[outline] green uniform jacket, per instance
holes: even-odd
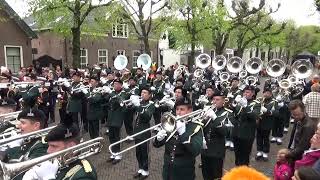
[[[11,148],[6,151],[8,158],[9,162],[12,161],[16,160],[23,156],[22,161],[24,161],[36,158],[47,154],[48,145],[39,138],[40,139],[35,139],[30,142],[23,145],[19,147]],[[22,173],[20,174],[13,179],[15,180],[20,180],[23,178],[24,174],[25,173]]]
[[[265,108],[267,108],[267,112],[261,115],[261,116],[258,122],[258,128],[264,130],[271,130],[273,127],[274,122],[276,117],[277,117],[279,113],[279,109],[277,105],[277,103],[275,99],[270,99],[269,101],[265,100],[264,104],[263,102]]]
[[[153,85],[155,88],[156,89],[154,93],[153,94],[153,101],[160,100],[164,97],[165,83],[165,82],[161,80],[162,81],[156,81],[156,79],[153,83]]]
[[[201,127],[199,124],[194,123],[190,122],[191,123],[186,124],[186,132],[181,135],[181,136],[176,133],[167,143],[166,138],[162,141],[155,140],[153,144],[156,147],[160,147],[165,144],[164,162],[163,167],[163,171],[162,175],[164,180],[195,180],[195,158],[200,154],[203,143],[203,139]]]
[[[103,105],[103,99],[101,94],[99,93],[93,96],[88,98],[88,107],[87,111],[88,111],[87,115],[87,119],[90,120],[99,120],[103,118],[103,108],[102,103]]]
[[[261,106],[259,102],[260,101],[253,100],[249,101],[247,107],[242,108],[244,107],[237,106],[235,111],[235,115],[236,119],[234,122],[234,127],[232,133],[233,137],[236,137],[242,139],[253,139],[255,138],[256,126],[256,122],[257,118],[259,118]]]
[[[97,179],[97,175],[96,171],[89,161],[85,160],[78,160],[70,164],[66,167],[59,169],[57,174],[56,176],[56,180],[95,180]]]
[[[72,93],[70,97],[68,98],[67,111],[72,112],[82,112],[82,103],[83,99],[85,96],[83,92],[74,92],[76,93]],[[80,87],[80,83],[73,82],[71,87],[70,90],[75,89]]]
[[[138,78],[138,83],[137,81],[140,91],[141,89],[141,88],[147,85],[147,81],[145,76],[141,76],[143,77]]]
[[[208,156],[212,157],[221,158],[223,159],[225,156],[225,138],[227,134],[227,127],[224,125],[226,124],[228,120],[233,122],[233,113],[230,109],[221,108],[216,110],[216,113],[217,117],[215,120],[211,120],[208,122],[206,122],[206,124],[204,128],[204,136],[206,141],[207,149],[203,149],[201,153],[202,156]]]
[[[137,113],[137,115],[136,120],[134,124],[134,134],[144,130],[150,127],[150,121],[155,110],[155,107],[153,101],[142,101],[139,107],[134,107],[134,108]],[[134,138],[137,139],[141,139],[143,140],[149,138],[151,135],[151,131],[148,131],[148,132],[141,134]]]
[[[124,91],[116,92],[114,91],[107,97],[108,101],[108,111],[107,126],[112,127],[116,127],[121,128],[124,120],[126,117],[126,111],[127,107],[123,106],[123,107],[120,106],[120,102],[123,100],[126,100],[128,96]]]

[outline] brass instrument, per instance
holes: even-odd
[[[286,69],[285,64],[282,60],[278,59],[274,59],[270,60],[267,64],[267,66],[266,71],[269,76],[274,77],[278,77],[282,75],[285,71]]]
[[[290,80],[286,79],[281,79],[283,80],[279,81],[279,87],[282,89],[287,91],[291,86],[292,88],[292,82],[291,84]]]
[[[262,69],[262,60],[259,58],[257,57],[253,57],[251,58],[245,63],[245,67],[247,71],[251,74],[258,74]]]
[[[165,95],[160,101],[156,101],[155,103],[155,107],[158,108],[162,106],[169,100],[175,101],[175,97],[170,97],[170,95]]]
[[[125,106],[129,106],[132,102],[133,99],[130,99],[126,100],[120,101],[120,105],[121,107]],[[142,98],[139,98],[140,103],[142,100]]]
[[[199,79],[201,79],[202,78],[204,74],[204,70],[202,69],[196,69],[194,72],[194,78]]]
[[[246,77],[245,82],[246,85],[254,85],[252,86],[256,85],[257,81],[258,83],[258,78],[255,76],[251,76],[253,75]]]
[[[222,72],[219,76],[220,81],[222,82],[229,81],[230,77],[230,74],[227,72]]]
[[[229,72],[234,73],[238,73],[243,69],[244,63],[243,65],[243,61],[240,57],[234,56],[235,57],[231,57],[228,61],[227,64],[227,68]]]
[[[223,70],[225,67],[227,63],[227,59],[222,55],[217,55],[212,62],[212,66],[215,70],[220,71],[218,70]]]
[[[239,78],[242,79],[246,77],[247,77],[247,71],[245,70],[241,70],[239,73]]]
[[[314,67],[312,63],[311,63],[309,59],[299,59],[294,62],[291,67],[291,71],[294,76],[299,79],[303,79],[307,78],[312,75]]]
[[[201,54],[196,57],[195,63],[196,67],[203,69],[208,68],[206,67],[210,66],[211,62],[211,58],[208,54],[204,53]]]
[[[205,105],[210,102],[209,101],[209,100],[207,96],[205,95],[200,95],[200,97],[199,98],[195,100],[195,105],[197,106],[201,105]]]
[[[83,159],[101,152],[102,147],[102,143],[103,137],[99,137],[79,144],[69,148],[56,152],[49,154],[36,158],[22,162],[16,163],[4,163],[0,161],[1,168],[4,180],[8,180],[25,171],[40,163],[50,160],[57,159],[59,162],[59,167],[63,167],[79,159]]]
[[[120,144],[142,134],[160,127],[166,131],[168,133],[172,133],[175,131],[176,127],[176,121],[183,120],[191,119],[203,113],[203,111],[204,110],[200,109],[198,110],[182,116],[176,117],[169,113],[167,113],[162,116],[161,123],[160,123],[149,128],[139,132],[133,135],[127,137],[121,140],[109,145],[109,150],[112,155],[116,156],[128,151],[138,146],[156,138],[157,135],[155,135],[143,141],[132,146],[130,146],[123,150],[119,152],[113,152],[112,149],[113,146]]]
[[[114,65],[115,69],[120,70],[118,71],[125,69],[128,63],[128,60],[126,56],[122,55],[118,55],[115,59],[114,61]]]
[[[34,139],[45,136],[46,135],[50,132],[49,131],[56,127],[57,126],[53,126],[51,127],[50,127],[43,129],[33,132],[27,133],[25,134],[12,137],[0,140],[0,146],[11,142],[16,140],[23,139]]]
[[[138,67],[142,67],[143,70],[146,70],[150,68],[151,66],[152,61],[151,57],[147,54],[143,53],[145,54],[141,54],[138,58],[137,61],[137,65]]]
[[[182,65],[180,65],[174,72],[174,79],[176,79],[185,72],[186,72],[186,66]]]
[[[2,118],[10,117],[15,116],[19,116],[17,115],[23,111],[15,111],[17,112],[13,112],[4,114],[0,114],[0,120],[2,120]]]

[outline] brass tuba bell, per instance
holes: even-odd
[[[222,55],[217,55],[212,62],[212,67],[216,70],[218,71],[224,69],[227,63],[227,62],[226,58]]]
[[[238,73],[243,69],[244,63],[243,65],[243,61],[240,57],[235,56],[233,57],[232,57],[228,60],[227,65],[228,72],[229,71],[232,73]]]
[[[291,67],[291,71],[294,76],[299,79],[303,79],[307,78],[312,75],[313,71],[313,65],[310,61],[309,59],[298,59],[293,63]]]
[[[278,59],[274,59],[270,60],[267,64],[267,66],[266,71],[269,76],[274,77],[278,77],[282,75],[285,71],[286,67],[285,69],[285,64],[282,60]]]
[[[115,58],[114,63],[115,70],[116,69],[120,71],[126,68],[127,64],[128,64],[128,60],[126,56],[124,55],[119,55]]]
[[[247,71],[251,74],[255,74],[259,73],[262,69],[262,60],[260,58],[256,57],[254,57],[250,58],[245,64],[245,67]]]
[[[292,85],[290,81],[291,80],[285,79],[281,79],[283,80],[279,81],[279,87],[284,90],[288,90]]]
[[[142,67],[143,70],[146,70],[150,68],[151,66],[152,61],[150,56],[149,55],[144,53],[145,54],[141,54],[138,58],[137,61],[137,65],[138,67]]]
[[[204,69],[208,67],[209,65],[210,67],[211,62],[211,58],[208,54],[204,53],[201,54],[196,57],[195,63],[196,67],[198,67],[202,69]]]

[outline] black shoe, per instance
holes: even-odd
[[[138,172],[132,176],[134,177],[132,178],[136,179],[141,177],[142,176],[140,172],[139,174]]]
[[[262,157],[262,160],[265,162],[269,161],[268,160],[268,158]]]
[[[109,162],[113,162],[114,158],[110,158],[106,161]]]
[[[262,156],[257,156],[255,157],[256,161],[258,161],[262,160]]]
[[[202,168],[202,164],[201,162],[198,166],[198,168]]]
[[[141,175],[139,178],[139,180],[143,180],[147,178],[148,178],[148,174],[147,176]]]
[[[114,159],[112,162],[113,166],[114,165],[120,162],[122,160],[120,159]]]

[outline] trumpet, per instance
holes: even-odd
[[[195,100],[195,104],[196,106],[203,105],[207,104],[209,101],[207,96],[205,95],[200,95],[200,97],[199,98]]]
[[[18,174],[25,171],[38,164],[49,160],[58,159],[60,168],[61,167],[63,167],[79,159],[83,159],[101,152],[102,147],[102,143],[103,137],[99,137],[79,144],[69,148],[56,152],[39,157],[31,160],[23,161],[25,162],[13,163],[4,163],[0,161],[3,177],[4,180],[8,180],[11,179]]]
[[[126,100],[120,101],[120,105],[121,107],[125,106],[129,106],[132,102],[133,99],[130,99]],[[142,100],[142,98],[139,98],[140,103]]]
[[[160,101],[156,101],[155,103],[155,107],[158,108],[161,106],[163,106],[166,102],[172,100],[170,101],[175,101],[175,98],[173,97],[171,97],[167,95],[168,96],[164,96]]]
[[[29,139],[34,139],[45,136],[46,135],[50,132],[49,131],[56,127],[57,126],[54,126],[50,127],[43,129],[33,132],[32,132],[25,134],[12,137],[0,140],[0,146],[11,142],[17,140],[22,139],[26,139],[31,140]]]
[[[201,109],[198,110],[185,115],[178,117],[176,117],[169,113],[165,114],[162,116],[161,123],[158,124],[146,129],[135,134],[127,137],[121,140],[109,145],[109,150],[112,155],[116,156],[128,151],[138,146],[156,138],[157,135],[155,135],[143,141],[132,146],[130,146],[123,150],[119,152],[113,152],[112,149],[113,146],[120,144],[142,134],[160,127],[166,131],[168,133],[172,133],[175,131],[176,127],[176,121],[189,119],[192,118],[193,118],[203,113],[203,110]]]
[[[83,85],[79,87],[80,88],[71,89],[71,93],[73,93],[83,91],[88,91],[89,88],[90,90],[90,86],[87,86]]]

